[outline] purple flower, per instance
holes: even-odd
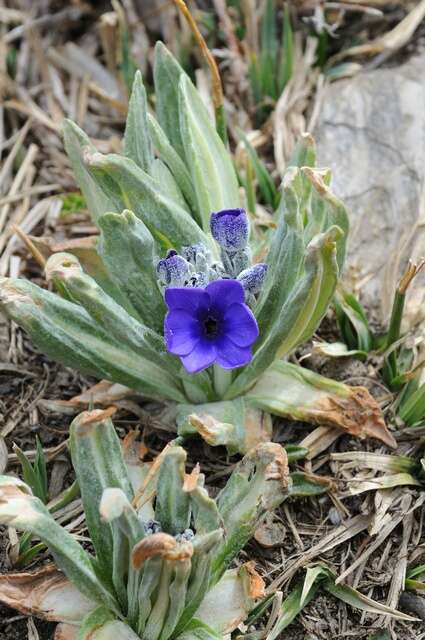
[[[247,364],[252,358],[252,345],[258,336],[258,326],[254,315],[245,303],[243,286],[234,279],[212,281],[205,289],[187,288],[168,288],[165,292],[165,300],[169,310],[164,322],[164,331],[167,350],[180,357],[185,369],[190,373],[197,373],[215,363],[225,369],[233,369]]]
[[[242,250],[247,246],[249,228],[247,215],[244,209],[230,209],[217,212],[211,214],[210,223],[211,232],[214,238],[221,247],[227,252],[232,253]]]

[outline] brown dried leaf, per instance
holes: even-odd
[[[187,542],[181,543],[177,542],[175,538],[168,534],[164,533],[156,533],[146,537],[134,546],[132,554],[132,561],[134,566],[138,571],[142,566],[147,558],[158,556],[166,560],[175,562],[187,560],[191,558],[193,554],[193,547],[191,543]]]
[[[25,614],[41,617],[47,620],[79,624],[84,616],[93,609],[95,605],[82,595],[78,590],[63,574],[58,571],[54,565],[46,565],[32,572],[0,574],[0,601],[4,604]]]

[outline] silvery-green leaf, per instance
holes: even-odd
[[[115,204],[87,169],[84,157],[87,152],[94,153],[97,151],[90,141],[88,137],[76,124],[69,120],[65,120],[63,127],[65,149],[70,160],[76,181],[82,192],[87,203],[90,214],[95,225],[99,217],[106,211],[111,211],[115,210]]]
[[[294,288],[301,273],[305,256],[305,246],[303,234],[303,220],[298,199],[293,189],[288,171],[282,182],[282,196],[277,214],[278,218],[278,227],[270,236],[270,247],[266,260],[268,269],[265,282],[263,286],[255,309],[255,313],[260,331],[260,336],[266,336],[273,325],[283,305]]]
[[[305,133],[300,136],[290,157],[287,166],[290,167],[294,166],[299,167],[315,167],[316,163],[316,147],[314,139],[309,133]]]
[[[157,42],[155,47],[154,70],[154,79],[156,102],[156,111],[159,123],[173,147],[183,160],[185,156],[180,126],[179,117],[179,103],[178,92],[179,82],[181,77],[189,78],[180,65],[171,53],[162,42]]]
[[[185,631],[177,636],[175,640],[225,640],[224,636],[213,629],[201,621],[196,619],[192,619],[191,623],[186,627]]]
[[[187,591],[188,582],[191,575],[191,560],[187,560],[176,563],[174,567],[174,575],[169,587],[169,602],[168,611],[161,632],[159,636],[159,640],[168,640],[175,630],[177,624],[184,610]]]
[[[90,536],[96,551],[96,561],[105,580],[110,580],[120,595],[123,587],[121,573],[118,569],[122,562],[120,555],[121,550],[127,551],[126,570],[129,564],[128,549],[125,549],[125,538],[114,523],[110,524],[101,518],[100,507],[104,490],[110,488],[120,488],[130,501],[133,497],[133,491],[122,454],[120,442],[107,411],[95,410],[82,413],[75,418],[70,427],[70,448],[73,465],[79,483],[86,521]]]
[[[247,617],[253,605],[251,598],[249,598],[243,583],[239,570],[233,569],[225,572],[219,582],[209,590],[195,614],[195,618],[200,620],[212,628],[218,633],[225,635],[230,633],[236,629]]]
[[[143,221],[159,245],[164,249],[173,247],[179,250],[183,246],[200,243],[208,244],[208,239],[190,215],[163,192],[161,184],[142,170],[131,160],[115,154],[103,155],[99,153],[85,155],[87,166],[91,174],[95,176],[104,189],[118,205],[118,210],[115,206],[109,210],[120,212],[126,208],[132,210],[136,216]]]
[[[110,275],[137,313],[137,317],[141,319],[147,326],[161,333],[163,329],[163,321],[165,313],[165,306],[162,295],[157,284],[157,276],[154,264],[155,256],[155,245],[153,237],[143,222],[136,217],[132,212],[125,210],[122,214],[106,213],[100,216],[98,223],[101,233],[98,245],[98,251],[108,269]]]
[[[281,446],[274,443],[265,443],[259,445],[250,451],[238,464],[217,499],[218,507],[222,518],[226,536],[214,558],[212,585],[219,579],[235,555],[247,542],[253,534],[254,530],[268,510],[276,508],[288,494],[288,488],[290,483],[286,452]]]
[[[159,473],[156,496],[155,519],[161,522],[162,530],[166,533],[173,535],[183,532],[190,525],[190,501],[188,493],[183,490],[183,486],[185,478],[185,466],[187,455],[183,448],[178,446],[173,446],[167,450],[162,460]]]
[[[160,158],[155,158],[151,166],[151,175],[161,186],[162,191],[166,194],[168,198],[176,203],[181,208],[191,215],[191,211],[175,179],[167,165]]]
[[[167,165],[180,189],[191,208],[192,214],[199,223],[200,221],[199,211],[198,213],[196,195],[190,174],[186,167],[185,163],[170,143],[166,135],[154,117],[148,114],[148,124],[151,138],[158,154],[162,161]]]
[[[326,311],[336,286],[338,274],[338,268],[336,263],[335,242],[341,236],[341,231],[336,227],[331,227],[326,233],[316,236],[309,244],[303,270],[275,319],[270,330],[260,335],[255,346],[255,352],[252,360],[235,379],[226,394],[227,399],[234,398],[247,390],[259,375],[265,371],[277,358],[281,358],[288,354],[298,345],[310,337],[317,327]]]
[[[28,531],[41,540],[47,545],[54,558],[57,565],[86,597],[97,602],[104,603],[113,611],[118,612],[118,605],[107,585],[99,579],[94,570],[93,559],[67,531],[56,522],[48,510],[38,498],[32,496],[30,489],[23,483],[7,476],[0,476],[0,523],[11,526],[21,531]]]
[[[133,351],[111,337],[97,324],[81,306],[68,301],[23,279],[5,279],[0,280],[0,303],[3,310],[23,328],[27,331],[36,345],[51,358],[63,364],[103,379],[115,381],[155,398],[167,398],[182,402],[186,400],[177,378],[164,370],[157,371],[158,376],[154,377],[151,363],[140,358],[135,358]]]
[[[47,280],[63,283],[72,300],[82,306],[99,326],[115,341],[126,346],[141,358],[148,360],[152,363],[152,376],[162,376],[161,366],[166,370],[178,372],[180,368],[178,360],[167,353],[162,336],[145,326],[130,315],[117,303],[101,289],[94,279],[84,273],[77,259],[70,254],[59,253],[51,256],[47,262],[45,269]]]
[[[126,156],[130,158],[142,169],[148,173],[150,173],[152,163],[154,159],[152,145],[149,133],[147,121],[147,101],[146,92],[140,71],[137,71],[135,75],[129,104],[124,139],[124,152]]]
[[[224,445],[231,454],[238,452],[245,453],[258,443],[270,440],[272,433],[272,425],[270,416],[247,406],[243,397],[230,401],[221,401],[195,405],[182,404],[177,407],[177,422],[179,435],[187,436],[200,434],[210,446],[217,446]]]
[[[114,617],[106,607],[99,607],[86,617],[79,631],[78,640],[140,640],[140,638],[126,623]]]
[[[203,229],[208,232],[211,212],[223,209],[237,208],[240,204],[240,200],[237,179],[230,155],[216,131],[214,124],[203,103],[197,91],[188,78],[181,76],[179,87],[179,114],[182,137],[186,160],[191,175],[197,198],[198,206],[201,216]]]
[[[343,232],[336,239],[336,259],[340,273],[344,263],[349,226],[349,221],[346,209],[344,205],[333,193],[329,186],[330,178],[330,173],[309,167],[301,167],[300,172],[302,177],[311,187],[311,193],[308,218],[305,231],[306,242],[310,242],[317,234],[326,232],[335,225]]]
[[[359,437],[373,437],[381,440],[389,446],[395,446],[395,440],[386,427],[379,405],[364,387],[354,387],[327,378],[305,368],[282,361],[276,361],[260,378],[253,388],[246,395],[246,401],[266,411],[297,420],[327,425],[332,425]]]

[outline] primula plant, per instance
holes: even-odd
[[[128,387],[150,398],[177,404],[176,416],[180,435],[201,433],[211,445],[224,444],[231,451],[245,452],[256,442],[271,439],[271,413],[317,423],[334,424],[359,436],[373,435],[393,445],[378,406],[365,389],[333,382],[283,360],[315,332],[330,303],[344,262],[348,223],[345,207],[331,192],[329,171],[315,168],[314,143],[308,135],[302,139],[283,178],[279,206],[274,213],[271,228],[262,231],[241,207],[242,195],[229,151],[216,131],[213,120],[193,84],[161,42],[156,47],[154,71],[156,118],[150,112],[140,73],[136,75],[130,101],[122,154],[99,154],[85,134],[71,121],[64,126],[65,145],[77,180],[99,233],[95,245],[87,240],[81,261],[72,253],[54,253],[46,263],[45,274],[58,293],[49,292],[23,279],[0,279],[1,305],[8,315],[25,329],[43,352],[66,365]]]
[[[278,506],[287,497],[290,482],[285,450],[278,444],[262,443],[250,451],[235,468],[227,483],[215,500],[209,497],[198,465],[187,475],[185,471],[186,452],[175,442],[170,443],[152,463],[141,463],[134,433],[130,433],[121,445],[107,411],[93,410],[79,415],[70,426],[71,456],[79,486],[92,548],[87,550],[59,523],[25,483],[11,476],[0,476],[0,523],[29,532],[47,545],[56,563],[29,574],[7,574],[0,582],[1,600],[16,608],[60,623],[54,636],[58,640],[119,640],[220,639],[242,623],[264,593],[264,584],[252,561],[231,569],[229,565],[251,536],[268,511]]]

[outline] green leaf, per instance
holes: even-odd
[[[194,618],[186,628],[184,632],[177,636],[176,640],[224,640],[223,636],[215,631],[210,627],[204,623]]]
[[[73,465],[79,482],[86,521],[90,536],[96,551],[96,560],[101,574],[105,581],[109,580],[117,590],[115,563],[119,561],[117,554],[124,545],[125,536],[117,534],[113,526],[103,521],[99,510],[104,490],[110,488],[120,488],[130,501],[134,497],[133,492],[122,455],[120,442],[107,412],[96,410],[83,413],[76,417],[70,426],[70,448]],[[128,568],[128,548],[126,568]]]
[[[128,314],[125,310],[103,291],[92,278],[83,272],[77,258],[70,254],[58,253],[50,257],[45,268],[47,280],[58,281],[63,284],[73,300],[82,306],[99,326],[103,328],[108,335],[118,343],[124,345],[143,359],[147,360],[151,363],[152,371],[152,380],[161,379],[167,370],[178,372],[180,368],[178,360],[167,353],[162,336],[147,327]]]
[[[98,217],[107,211],[115,211],[115,203],[106,193],[96,179],[95,180],[86,166],[85,157],[85,153],[96,153],[96,148],[93,146],[88,137],[76,124],[71,121],[66,119],[63,125],[63,129],[65,149],[71,163],[75,179],[83,194],[89,210],[93,223],[97,225]]]
[[[260,191],[265,202],[275,209],[279,203],[280,195],[266,167],[258,155],[256,150],[250,143],[248,139],[241,130],[238,130],[238,134],[242,140],[244,144],[254,169]]]
[[[317,424],[333,425],[361,437],[368,436],[382,440],[389,446],[396,447],[396,442],[386,427],[380,407],[364,387],[352,387],[322,376],[305,368],[282,361],[275,361],[246,395],[246,400],[254,406],[274,414]]]
[[[37,435],[36,440],[36,454],[33,466],[24,452],[15,444],[14,449],[22,468],[22,473],[24,481],[31,489],[34,495],[40,499],[45,505],[48,501],[48,488],[46,462],[43,449],[40,441]]]
[[[190,521],[190,501],[188,493],[183,490],[183,486],[185,477],[185,466],[187,455],[183,448],[175,445],[167,450],[162,460],[158,480],[155,513],[155,519],[161,522],[162,530],[171,535],[175,535],[182,532],[189,527]]]
[[[230,562],[251,537],[255,528],[267,511],[274,509],[284,500],[288,493],[288,473],[286,453],[282,447],[274,443],[263,443],[248,452],[238,464],[217,499],[218,508],[221,515],[226,536],[219,551],[214,559],[212,585],[219,579]]]
[[[283,20],[282,49],[279,72],[278,89],[278,94],[280,95],[288,82],[292,77],[294,65],[294,41],[289,10],[289,3],[285,3]]]
[[[92,558],[78,543],[73,536],[59,525],[39,499],[31,495],[31,490],[22,481],[6,476],[0,476],[0,523],[11,526],[21,531],[27,531],[36,536],[47,545],[54,558],[57,565],[85,596],[100,603],[106,604],[111,611],[118,612],[118,605],[108,587],[97,576],[94,569]]]
[[[153,237],[142,221],[129,211],[124,210],[122,214],[106,213],[99,218],[99,225],[101,234],[98,246],[98,253],[102,258],[114,282],[135,310],[138,318],[149,327],[161,334],[163,330],[163,320],[165,313],[165,304],[157,283],[157,276],[154,264],[155,256],[155,245]]]
[[[180,402],[186,401],[177,378],[164,370],[156,370],[159,377],[153,378],[154,371],[150,362],[134,356],[134,352],[125,345],[115,340],[93,321],[87,312],[78,305],[65,300],[54,294],[40,288],[28,281],[17,279],[0,279],[0,303],[5,312],[27,331],[36,345],[49,356],[65,365],[90,374],[101,379],[105,378],[122,384],[152,397],[173,399]]]
[[[288,627],[302,610],[313,598],[316,594],[319,586],[316,582],[309,589],[308,594],[304,595],[303,603],[300,602],[303,594],[303,585],[297,586],[287,597],[283,602],[281,606],[281,610],[278,618],[271,631],[267,636],[267,640],[277,640],[284,629]]]
[[[299,138],[291,155],[288,162],[288,167],[309,167],[314,168],[316,165],[316,147],[314,138],[309,133],[303,133]]]
[[[337,290],[335,298],[335,307],[338,324],[343,338],[350,349],[359,350],[367,353],[372,349],[373,343],[373,337],[370,331],[367,317],[364,309],[355,296],[344,290],[342,287]]]
[[[289,496],[302,497],[306,497],[322,495],[328,492],[332,487],[332,483],[329,479],[316,476],[302,472],[295,471],[290,474],[291,480],[292,482],[289,491]]]
[[[277,98],[277,75],[276,73],[278,49],[276,15],[274,4],[274,0],[266,0],[265,5],[264,12],[261,23],[261,48],[260,59],[261,77],[263,93],[275,99]]]
[[[255,346],[256,351],[252,360],[237,377],[226,394],[225,398],[230,399],[245,392],[255,380],[262,373],[278,358],[282,358],[311,336],[316,329],[325,313],[336,286],[338,275],[338,268],[336,262],[336,242],[341,235],[341,231],[336,227],[331,227],[327,232],[315,237],[308,247],[303,270],[286,300],[282,306],[274,323],[268,332],[262,332]]]
[[[118,640],[140,640],[140,638],[126,623],[110,615],[107,609],[100,607],[87,616],[79,632],[77,640]]]
[[[182,68],[162,42],[157,42],[155,48],[154,71],[154,78],[156,102],[156,112],[160,125],[171,144],[182,160],[185,158],[185,154],[180,122],[179,115],[179,82],[181,77],[188,77]]]
[[[131,160],[115,154],[104,155],[96,153],[86,156],[87,165],[92,174],[117,203],[115,207],[110,207],[109,211],[120,212],[125,209],[130,209],[139,218],[143,221],[159,245],[163,250],[173,247],[179,250],[183,246],[199,243],[208,244],[207,238],[190,215],[170,198],[168,193],[164,192],[161,184],[142,170]]]
[[[236,174],[229,153],[217,133],[214,125],[198,93],[190,80],[182,76],[179,85],[179,109],[180,125],[186,160],[194,186],[204,231],[208,232],[211,212],[229,208],[237,208],[240,204],[239,192]]]
[[[400,620],[412,622],[416,621],[417,619],[369,598],[355,589],[346,585],[335,584],[333,579],[328,579],[323,584],[323,588],[332,595],[353,607],[372,614],[379,615],[385,615]]]
[[[124,152],[126,156],[134,161],[140,168],[149,173],[153,160],[153,151],[147,121],[147,102],[146,91],[144,87],[141,73],[138,70],[135,75],[129,105],[125,131],[124,136]]]
[[[160,159],[156,158],[153,162],[151,170],[152,177],[161,185],[163,190],[167,193],[168,197],[184,210],[191,215],[191,211],[177,183],[167,165]]]
[[[196,195],[192,182],[191,176],[183,160],[175,150],[169,141],[166,135],[155,118],[148,114],[148,125],[151,138],[162,161],[167,165],[180,189],[191,208],[192,214],[198,223],[201,223]]]
[[[244,397],[239,397],[232,401],[221,401],[194,405],[182,404],[178,406],[176,419],[179,435],[188,436],[199,433],[211,447],[224,445],[231,454],[238,452],[245,453],[258,443],[271,439],[272,433],[271,417],[247,406]]]

